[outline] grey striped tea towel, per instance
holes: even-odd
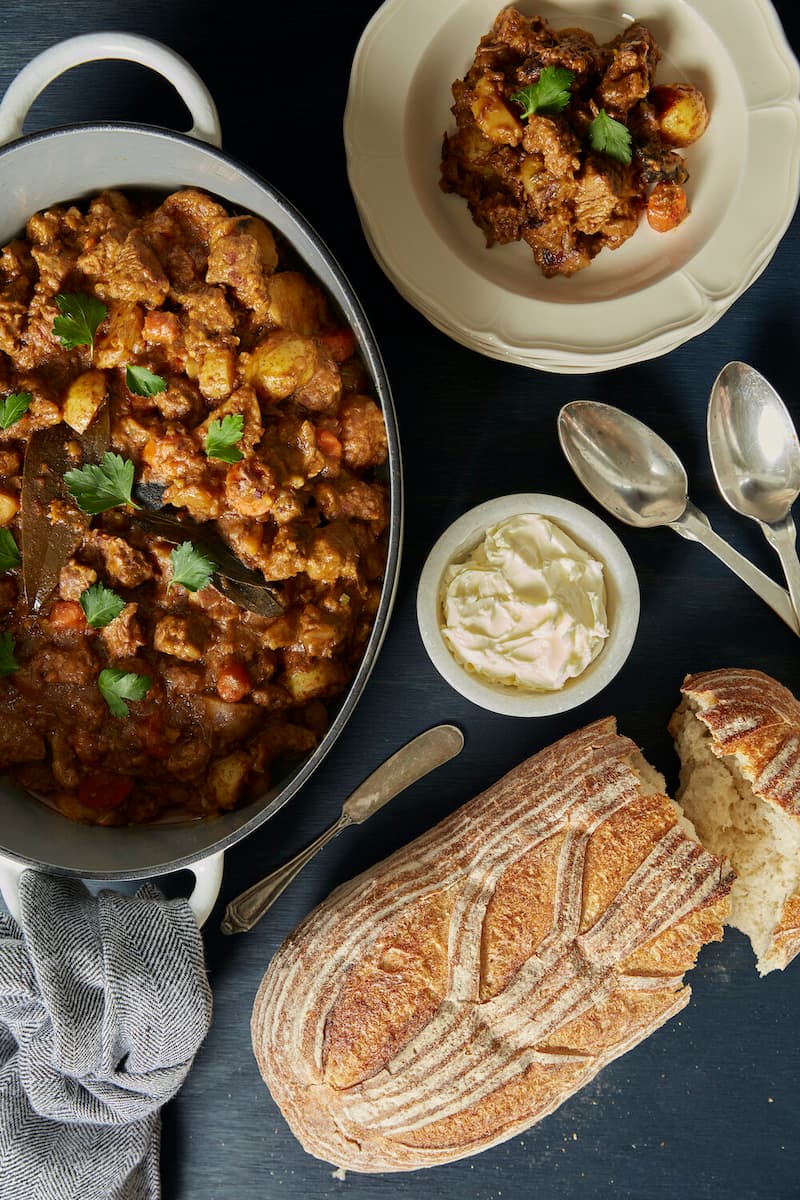
[[[185,900],[167,901],[153,885],[143,886],[134,897],[107,891],[93,897],[80,882],[25,871],[20,880],[21,929],[9,915],[0,912],[0,1200],[153,1200],[159,1196],[160,1107],[178,1091],[208,1030],[212,1007],[200,933]]]

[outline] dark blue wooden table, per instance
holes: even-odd
[[[636,565],[642,592],[642,620],[635,648],[624,670],[604,693],[574,713],[536,722],[491,715],[460,699],[437,675],[422,649],[415,620],[415,586],[427,551],[444,526],[468,508],[495,495],[525,491],[554,493],[593,507],[557,449],[555,418],[561,404],[573,398],[597,398],[634,412],[668,438],[685,460],[693,497],[718,530],[774,576],[777,565],[755,526],[730,512],[716,493],[705,446],[705,407],[710,384],[725,361],[741,358],[765,372],[800,419],[800,219],[796,218],[763,275],[714,328],[663,359],[581,378],[549,375],[491,361],[448,340],[400,298],[370,256],[348,187],[341,128],[350,65],[361,31],[377,6],[372,0],[278,5],[210,0],[98,0],[87,6],[49,0],[5,0],[0,8],[0,92],[32,55],[63,37],[106,27],[158,37],[184,55],[208,82],[219,108],[226,150],[276,185],[302,210],[338,257],[366,307],[387,364],[398,412],[407,483],[405,552],[396,605],[383,650],[356,712],[318,774],[272,822],[228,854],[222,899],[205,932],[216,1009],[213,1028],[179,1097],[164,1113],[163,1174],[166,1200],[237,1200],[278,1197],[429,1200],[456,1194],[476,1200],[612,1200],[796,1200],[800,1195],[800,963],[759,981],[749,946],[735,931],[704,951],[691,979],[694,999],[682,1015],[626,1056],[531,1132],[469,1161],[412,1175],[340,1178],[300,1149],[261,1082],[249,1045],[249,1010],[263,972],[279,942],[331,888],[416,835],[525,757],[583,722],[612,713],[675,787],[677,763],[666,728],[684,673],[728,664],[762,668],[800,694],[799,641],[709,554],[664,530],[642,531],[616,526]],[[444,719],[465,731],[467,747],[458,759],[417,785],[364,827],[350,830],[320,856],[251,934],[227,939],[217,931],[224,903],[332,820],[344,798],[376,764],[421,729]],[[186,127],[185,112],[167,85],[135,65],[87,65],[56,82],[34,106],[29,128],[106,118]],[[800,16],[793,0],[779,0],[777,6],[795,50],[800,48]]]

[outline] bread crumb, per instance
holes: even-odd
[[[346,1179],[346,1170],[342,1167],[340,1167],[331,1173],[331,1177],[340,1181],[344,1182]]]
[[[772,947],[772,935],[780,921],[785,903],[800,889],[800,825],[795,816],[757,797],[735,754],[714,755],[712,735],[699,716],[695,701],[686,698],[674,716],[671,727],[681,761],[678,801],[694,824],[704,846],[719,857],[728,859],[737,877],[731,889],[731,916],[727,922],[750,938],[761,976],[782,964]]]

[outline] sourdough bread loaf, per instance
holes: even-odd
[[[423,836],[337,890],[301,924],[278,951],[263,979],[252,1014],[253,1046],[263,1077],[297,1137],[309,1152],[348,1170],[368,1172],[409,1170],[462,1158],[514,1136],[550,1112],[600,1070],[683,1008],[690,994],[682,979],[704,942],[720,939],[731,878],[720,862],[687,834],[661,780],[609,718],[579,730],[531,758]]]
[[[730,924],[750,937],[760,974],[785,967],[800,950],[800,704],[784,686],[758,670],[721,669],[689,676],[683,682],[683,700],[669,724],[682,763],[678,800],[706,848],[729,860],[737,876],[731,892]]]

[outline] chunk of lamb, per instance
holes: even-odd
[[[483,40],[489,45],[496,43],[505,44],[519,56],[528,57],[535,55],[544,48],[557,43],[557,35],[545,19],[539,16],[527,17],[512,6],[501,9],[496,19],[490,34]]]
[[[199,626],[187,619],[167,614],[159,620],[154,630],[153,641],[154,648],[161,653],[175,657],[185,662],[197,662],[203,658],[203,638]]]
[[[184,233],[208,246],[215,228],[220,222],[228,219],[228,214],[220,205],[204,192],[191,188],[187,188],[168,195],[160,209],[179,223]]]
[[[41,689],[43,685],[76,685],[84,687],[95,682],[97,671],[97,665],[86,643],[68,647],[46,646],[37,652],[20,671],[15,678],[24,688],[30,680],[37,689]]]
[[[376,403],[369,397],[354,395],[345,398],[340,409],[342,456],[343,463],[352,470],[359,470],[378,465],[386,461],[388,450],[386,430],[382,412]]]
[[[84,538],[84,550],[94,552],[102,561],[106,577],[114,584],[128,588],[134,588],[153,578],[153,568],[143,553],[133,548],[123,538],[107,534],[97,530],[90,530]]]
[[[62,567],[59,578],[59,596],[65,600],[78,601],[82,593],[97,580],[97,572],[91,567],[71,559]]]
[[[376,534],[380,534],[386,526],[388,519],[387,511],[388,507],[386,490],[382,485],[351,478],[345,474],[335,481],[325,480],[316,485],[314,489],[315,500],[326,519],[330,521],[340,517],[351,518],[369,523]]]
[[[255,238],[246,233],[242,234],[229,234],[215,239],[209,255],[206,282],[210,284],[223,284],[230,288],[239,303],[263,320],[267,314],[269,302],[269,291],[265,278],[261,250]]]
[[[576,87],[580,88],[591,76],[595,76],[606,69],[611,55],[609,50],[599,45],[592,34],[579,28],[568,27],[560,30],[557,34],[557,44],[551,47],[545,47],[538,51],[538,57],[542,65],[566,68],[576,76]],[[526,83],[534,81],[525,77],[521,82]]]
[[[358,574],[358,552],[350,526],[346,522],[336,520],[312,532],[309,554],[305,566],[306,573],[313,580],[325,583],[335,583],[338,579],[355,580]]]
[[[0,579],[0,613],[5,614],[10,614],[16,605],[18,594],[17,582],[12,578]]]
[[[661,56],[653,37],[644,26],[635,22],[611,43],[612,60],[596,91],[597,102],[615,119],[624,119],[631,109],[648,95],[652,87],[658,62]]]
[[[132,230],[120,248],[110,271],[107,284],[101,287],[99,280],[96,286],[100,295],[111,300],[140,303],[151,309],[161,305],[169,292],[169,281],[156,254],[140,231]]]
[[[0,769],[4,769],[12,764],[36,761],[44,758],[46,749],[44,739],[30,725],[28,721],[13,713],[5,712],[0,725]]]
[[[541,155],[546,173],[556,177],[573,177],[580,167],[580,143],[563,117],[534,114],[527,122],[523,139],[523,147],[528,155]]]
[[[110,658],[117,659],[135,657],[138,649],[145,645],[145,639],[137,615],[138,607],[137,603],[128,603],[120,614],[100,631]]]
[[[590,263],[592,256],[591,247],[587,236],[578,233],[573,229],[566,213],[558,213],[549,219],[526,227],[523,233],[524,240],[530,245],[537,263],[546,277],[553,277],[559,274],[569,276],[582,269]]]
[[[274,473],[268,465],[256,459],[244,459],[229,468],[226,478],[226,498],[232,510],[242,516],[257,519],[265,519],[272,508],[279,489]]]
[[[636,191],[632,167],[626,164],[595,160],[591,156],[587,159],[577,184],[574,203],[576,228],[582,233],[593,234],[600,232],[618,208],[621,201],[631,196]]]

